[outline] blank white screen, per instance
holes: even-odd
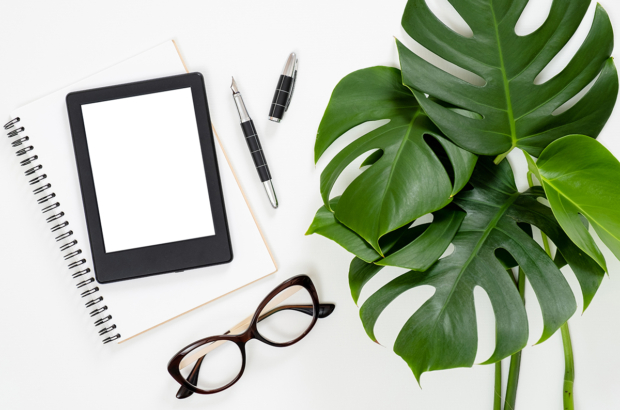
[[[106,253],[208,236],[215,234],[192,96],[191,87],[176,90],[83,105],[82,110]]]

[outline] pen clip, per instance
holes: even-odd
[[[296,80],[297,78],[298,64],[298,59],[295,60],[295,61],[292,78],[292,84],[290,93],[285,106],[285,113],[288,109],[295,89]]]

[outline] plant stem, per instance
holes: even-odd
[[[504,406],[504,410],[514,410],[516,403],[516,397],[520,372],[521,358],[522,351],[520,351],[511,356],[510,363],[509,374],[507,384],[506,396]],[[525,304],[525,275],[522,269],[519,267],[518,286],[519,292],[522,300]]]
[[[532,173],[530,172],[527,173],[527,177],[528,183],[530,188],[533,187],[534,184],[533,183]]]
[[[520,372],[521,356],[522,351],[520,351],[511,356],[509,372],[506,395],[504,406],[504,410],[514,410],[516,401],[516,395],[518,387],[518,381]]]
[[[502,399],[501,395],[502,381],[501,382],[502,376],[502,365],[500,360],[495,365],[495,374],[494,397],[494,401],[493,410],[502,410],[501,403],[501,399]]]
[[[572,345],[568,323],[567,321],[561,328],[562,337],[565,362],[565,370],[563,390],[563,406],[564,410],[574,410],[573,387],[575,377],[574,364]],[[548,256],[552,258],[549,244],[547,236],[542,231],[541,234],[545,250]]]
[[[553,260],[553,255],[552,257],[548,239],[545,233],[541,231],[541,234],[544,247],[545,251],[549,257]]]
[[[561,330],[565,362],[565,370],[563,390],[563,406],[564,410],[574,410],[573,388],[575,376],[573,353],[572,345],[568,323],[568,321],[562,325]],[[547,235],[541,231],[542,239],[545,251],[552,260],[553,258]],[[532,173],[528,171],[527,176],[529,186],[533,187]]]
[[[507,385],[506,396],[504,406],[504,410],[514,410],[516,403],[516,397],[518,386],[518,382],[520,371],[521,357],[522,351],[520,351],[511,356],[510,362],[509,375]],[[519,267],[518,281],[517,285],[521,298],[525,305],[525,275],[522,269]],[[533,188],[532,172],[528,172],[527,175],[528,185]]]
[[[568,323],[566,323],[561,327],[561,331],[563,343],[565,360],[565,370],[564,381],[563,400],[564,410],[574,410],[573,387],[575,375],[574,368],[572,345]]]
[[[502,162],[515,147],[511,147],[510,150],[507,151],[497,156],[494,160],[494,164],[497,165]]]

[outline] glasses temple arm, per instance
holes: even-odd
[[[194,366],[187,379],[188,382],[197,387],[198,382],[198,378],[200,370],[201,365],[206,355],[199,358]],[[190,396],[194,393],[183,385],[182,385],[177,392],[176,397],[178,399],[183,399]]]
[[[276,313],[285,310],[292,310],[300,312],[311,316],[314,314],[314,310],[313,305],[284,305],[275,308],[270,311],[259,317],[258,322],[259,322]],[[318,314],[318,318],[324,318],[328,316],[333,312],[335,308],[335,304],[319,304]]]
[[[200,357],[196,362],[189,375],[187,378],[187,381],[194,386],[198,386],[198,379],[201,366],[203,361],[206,356],[206,354]],[[189,397],[194,393],[191,390],[182,385],[177,392],[176,397],[179,399],[183,399]],[[230,333],[230,330],[223,334],[226,335]]]

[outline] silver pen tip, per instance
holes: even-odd
[[[283,75],[285,75],[291,77],[294,75],[294,71],[296,70],[297,60],[296,53],[292,52],[289,56],[285,64],[283,71]]]
[[[268,197],[271,204],[274,209],[278,208],[278,202],[277,197],[275,191],[273,187],[272,180],[268,180],[263,182],[264,187]]]
[[[239,93],[236,83],[234,79],[234,77],[232,77],[232,80],[231,89],[233,93],[234,94]]]

